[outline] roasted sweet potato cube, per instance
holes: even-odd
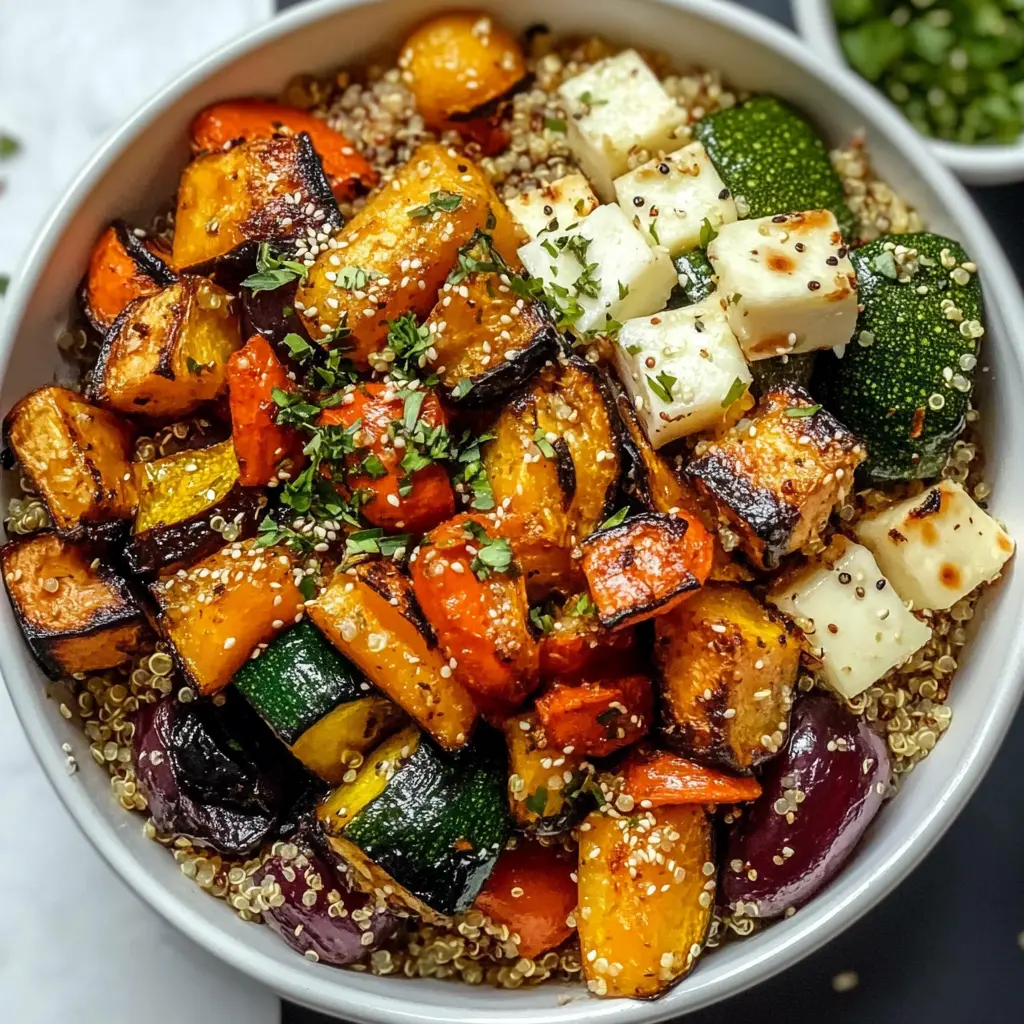
[[[133,302],[123,312],[106,337],[90,381],[90,395],[101,404],[120,412],[162,419],[186,416],[204,403],[221,397],[227,390],[229,356],[243,344],[230,294],[205,278],[186,276],[154,295]]]
[[[711,824],[702,806],[686,805],[659,808],[643,813],[640,825],[622,828],[623,820],[592,812],[580,834],[578,877],[579,907],[577,917],[583,967],[589,990],[600,997],[653,998],[669,988],[691,970],[703,947],[712,918],[717,870],[714,862]]]
[[[127,662],[149,635],[148,624],[126,581],[109,566],[95,557],[96,553],[90,547],[74,545],[51,531],[12,541],[0,549],[0,567],[14,611],[30,649],[51,677],[104,670]]]
[[[256,242],[286,242],[306,236],[308,227],[318,232],[341,226],[340,212],[320,160],[307,134],[301,133],[295,136],[254,139],[231,148],[196,157],[184,170],[179,185],[172,258],[174,268],[204,268],[232,253],[248,263],[255,258]]]
[[[775,754],[784,736],[799,665],[799,645],[788,633],[784,624],[748,591],[735,584],[710,584],[655,622],[655,660],[659,667],[663,732],[666,742],[676,750],[698,761],[721,765],[734,771],[747,771]]]
[[[222,690],[259,644],[266,644],[285,626],[303,615],[305,599],[295,582],[302,574],[291,551],[282,547],[258,548],[251,542],[234,542],[189,568],[162,577],[150,587],[159,607],[158,628],[171,647],[185,678],[204,696]]]
[[[588,675],[593,678],[596,673],[610,674],[620,669],[626,671],[627,664],[636,658],[636,635],[634,630],[626,628],[613,632],[607,630],[598,623],[596,607],[588,594],[578,594],[570,597],[557,609],[550,612],[538,608],[533,615],[535,623],[539,622],[545,630],[540,642],[540,665],[543,678],[581,678]]]
[[[131,466],[134,432],[119,416],[88,403],[80,394],[61,387],[46,386],[30,392],[13,408],[3,422],[4,437],[25,475],[44,502],[55,527],[62,536],[78,538],[85,534],[101,535],[118,531],[123,521],[133,515],[136,498]]]
[[[338,236],[338,247],[321,252],[296,294],[296,303],[311,338],[320,339],[344,323],[351,332],[345,339],[358,366],[369,365],[372,355],[384,348],[389,322],[408,312],[422,318],[429,313],[448,274],[456,264],[458,251],[473,235],[493,221],[491,232],[496,250],[511,264],[518,267],[519,230],[488,180],[472,161],[450,148],[435,144],[421,145],[390,182],[375,193]]]
[[[853,487],[855,469],[866,456],[866,450],[857,438],[799,387],[793,386],[767,391],[743,428],[738,426],[719,439],[708,442],[686,469],[700,491],[714,502],[721,519],[738,534],[743,552],[760,568],[775,568],[782,556],[801,548],[820,533],[834,507]]]

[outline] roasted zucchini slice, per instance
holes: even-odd
[[[365,673],[387,696],[413,717],[444,749],[455,750],[467,742],[478,711],[469,693],[453,675],[452,670],[438,647],[434,633],[422,615],[410,580],[392,561],[376,560],[359,564],[350,571],[337,574],[309,608],[311,618],[336,647]]]
[[[136,573],[149,574],[175,565],[191,563],[212,554],[224,545],[226,528],[235,539],[255,535],[260,512],[267,500],[260,492],[239,485],[239,468],[232,439],[204,448],[185,450],[154,461],[134,464],[135,477],[139,503],[133,532],[125,554],[128,566]],[[219,518],[224,524],[216,528]]]
[[[204,403],[219,398],[227,391],[227,359],[242,343],[230,294],[204,278],[187,276],[155,294],[129,304],[106,336],[90,380],[89,394],[96,401],[119,412],[159,419],[185,417]]]
[[[259,242],[288,242],[307,235],[307,228],[319,233],[339,227],[342,219],[320,160],[307,133],[292,136],[254,139],[231,148],[196,157],[184,170],[179,184],[172,257],[174,268],[206,271],[230,255],[234,263],[253,264]]]
[[[144,614],[125,580],[97,557],[91,548],[72,544],[51,531],[11,541],[0,550],[0,566],[17,621],[31,650],[50,677],[99,671],[127,662],[149,636],[149,628]]]
[[[118,416],[88,403],[80,394],[61,387],[45,386],[28,393],[8,414],[3,423],[4,438],[24,474],[46,506],[54,526],[61,535],[76,540],[85,535],[108,536],[120,532],[124,521],[132,516],[137,501],[131,470],[134,434],[129,425]]]
[[[233,679],[234,686],[244,695],[260,715],[303,764],[326,782],[338,786],[353,764],[352,755],[365,753],[401,726],[406,717],[321,635],[313,624],[305,620],[272,640],[256,659],[245,663]]]
[[[660,670],[660,701],[663,737],[669,746],[695,760],[745,772],[774,755],[786,730],[799,666],[800,649],[780,619],[741,586],[728,584],[708,585],[677,608],[655,620],[655,658]]]
[[[356,880],[401,902],[427,920],[441,920],[470,908],[503,848],[510,827],[505,801],[505,772],[499,744],[475,745],[453,760],[445,759],[414,725],[394,735],[366,759],[355,780],[336,789],[318,808],[318,816],[332,849],[353,867]]]

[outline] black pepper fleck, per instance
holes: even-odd
[[[838,578],[839,582],[845,586],[851,582],[852,578],[851,574],[847,572],[840,572]]]
[[[643,197],[638,195],[633,197],[633,202],[636,207],[642,207],[645,201]]]
[[[808,289],[812,291],[819,290],[821,286],[820,282],[813,280],[808,282]]]

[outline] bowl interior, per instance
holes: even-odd
[[[58,792],[85,831],[137,892],[209,951],[298,1002],[366,1021],[565,1021],[596,1017],[649,1022],[693,1010],[766,978],[807,953],[869,908],[919,860],[961,807],[987,766],[1018,702],[1021,680],[1020,615],[1022,576],[1013,570],[989,598],[975,627],[985,640],[970,647],[951,699],[953,725],[926,763],[911,775],[899,799],[886,808],[846,871],[811,906],[753,939],[718,950],[666,998],[654,1003],[592,1001],[580,989],[551,986],[507,992],[426,980],[402,981],[334,970],[302,960],[265,929],[245,923],[179,873],[168,853],[141,835],[142,818],[124,813],[111,798],[105,773],[94,770],[83,735],[44,698],[48,687],[21,641],[7,601],[0,601],[0,667],[33,745]],[[739,88],[769,90],[788,98],[814,118],[835,144],[865,126],[875,164],[892,186],[916,203],[933,229],[959,237],[979,263],[987,294],[989,321],[982,402],[994,493],[991,505],[1013,534],[1024,537],[1024,481],[1004,469],[1024,462],[1020,354],[1005,325],[1024,322],[1024,308],[1015,280],[992,236],[960,187],[938,167],[898,115],[855,77],[820,64],[792,37],[749,12],[704,0],[561,0],[522,0],[501,15],[516,28],[543,21],[558,33],[594,33],[667,52],[679,66],[716,66]],[[141,112],[79,179],[25,266],[23,281],[9,296],[5,336],[0,341],[0,411],[5,412],[26,391],[64,373],[53,339],[63,323],[93,240],[113,215],[145,218],[171,196],[186,158],[185,127],[201,106],[223,97],[276,92],[294,73],[361,62],[431,10],[471,5],[451,0],[388,0],[361,3],[327,0],[299,8],[197,68]],[[68,777],[61,743],[71,742],[83,770]]]

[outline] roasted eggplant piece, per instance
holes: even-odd
[[[304,340],[309,341],[305,327],[294,306],[295,297],[299,281],[294,280],[277,288],[255,291],[249,287],[240,289],[241,323],[242,336],[250,340],[256,335],[263,337],[285,358],[289,354],[284,339],[290,334],[296,334]]]
[[[151,637],[145,615],[126,582],[89,547],[74,545],[51,531],[13,540],[0,549],[0,567],[11,603],[28,646],[50,677],[98,671],[124,664]]]
[[[178,191],[172,261],[175,268],[207,272],[223,261],[248,266],[253,265],[259,242],[288,243],[307,234],[307,228],[319,233],[340,227],[341,219],[335,198],[309,134],[301,133],[295,136],[254,139],[231,148],[196,157],[183,171]]]
[[[134,512],[137,500],[131,471],[134,431],[115,414],[87,403],[80,394],[61,387],[46,386],[30,392],[10,411],[3,423],[4,438],[21,469],[46,506],[54,526],[61,535],[76,540],[88,535],[99,538],[115,536]]]
[[[226,529],[237,539],[253,536],[266,499],[260,492],[239,486],[239,466],[233,443],[231,439],[206,448],[185,450],[158,460],[134,465],[139,502],[134,529],[125,553],[127,565],[137,574],[151,574],[170,567],[195,562],[215,552],[224,545]],[[219,530],[214,527],[218,519],[224,523]]]
[[[105,334],[126,306],[136,299],[154,294],[175,281],[176,276],[164,259],[170,255],[155,240],[140,238],[124,221],[116,220],[103,232],[92,251],[86,275],[79,290],[79,303],[84,316],[97,332]]]
[[[90,398],[116,411],[159,419],[182,418],[195,411],[203,403],[215,400],[227,391],[227,359],[242,343],[230,294],[204,278],[186,276],[154,295],[132,302],[122,313],[105,338],[88,386]]]
[[[731,828],[726,840],[722,892],[734,915],[761,918],[777,917],[808,902],[842,867],[885,800],[890,777],[890,760],[886,742],[864,719],[855,717],[834,698],[820,691],[803,696],[793,710],[788,747],[762,775],[763,794]]]

